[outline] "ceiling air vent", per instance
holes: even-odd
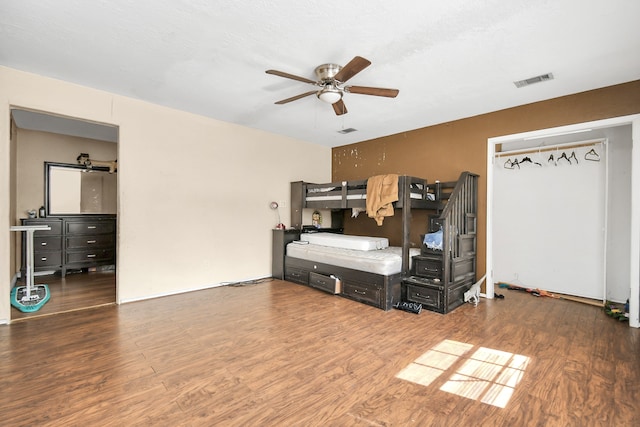
[[[546,81],[551,80],[554,78],[552,73],[548,73],[546,74],[545,74],[529,78],[524,80],[516,81],[514,83],[517,88],[519,88],[533,84]]]
[[[357,131],[357,129],[353,128],[347,128],[337,131],[337,132],[342,134],[346,134]]]

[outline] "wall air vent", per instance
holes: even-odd
[[[552,73],[548,73],[546,74],[545,74],[529,78],[524,80],[516,81],[514,83],[517,88],[519,88],[533,84],[546,81],[551,80],[554,78]]]
[[[357,129],[353,128],[347,128],[337,131],[337,132],[342,134],[346,134],[357,131]]]

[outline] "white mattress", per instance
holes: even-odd
[[[341,234],[316,232],[317,233],[302,233],[300,239],[300,240],[308,242],[312,244],[332,247],[365,251],[369,251],[383,249],[388,247],[389,243],[387,238],[349,235],[345,235]]]
[[[313,244],[301,244],[293,242],[287,245],[286,251],[286,255],[292,257],[326,264],[384,275],[393,275],[401,272],[402,266],[402,248],[398,247],[388,247],[384,249],[372,251],[364,251],[324,246]],[[410,257],[420,254],[420,248],[410,248]]]

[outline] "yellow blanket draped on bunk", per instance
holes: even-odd
[[[375,219],[378,226],[382,225],[385,216],[394,216],[393,202],[398,201],[398,174],[387,174],[369,177],[367,181],[366,209],[368,217]]]

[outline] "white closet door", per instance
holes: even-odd
[[[561,293],[598,299],[602,299],[604,294],[605,160],[605,151],[602,144],[591,147],[583,147],[506,157],[495,157],[494,174],[493,269],[495,282],[504,282]],[[510,159],[521,159],[526,156],[541,164],[523,163],[520,168],[508,169],[503,166]],[[586,161],[584,156],[592,148],[600,155],[600,161]],[[571,160],[571,164],[564,159],[558,160],[564,152]],[[574,151],[577,162],[570,155]]]

